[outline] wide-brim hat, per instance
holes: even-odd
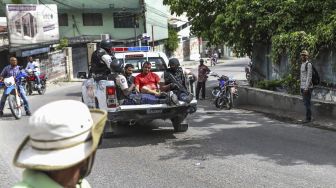
[[[74,110],[73,106],[78,105],[79,112],[73,112],[74,118],[70,119],[70,115],[61,119],[58,117],[51,119],[52,115],[45,115],[54,112],[45,112],[43,113],[36,111],[30,119],[29,123],[37,126],[34,127],[36,131],[27,136],[17,150],[13,162],[15,166],[23,168],[48,171],[51,170],[59,170],[71,167],[85,160],[97,149],[107,118],[107,112],[96,109],[89,109],[82,103],[78,101],[64,100],[63,103],[68,103],[70,109],[63,109],[62,115],[66,115],[70,110]],[[77,122],[79,122],[78,126],[74,126]],[[49,136],[51,140],[47,140]],[[39,111],[46,111],[45,109]]]

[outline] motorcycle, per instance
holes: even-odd
[[[212,93],[212,94],[215,98],[215,106],[220,109],[223,109],[224,107],[229,110],[233,107],[234,98],[235,100],[238,96],[238,93],[236,80],[235,80],[224,75],[220,76],[216,73],[211,73],[210,76],[212,76],[217,77],[219,82],[217,87],[213,88]]]
[[[8,95],[7,99],[11,112],[15,118],[15,119],[19,119],[22,117],[22,113],[23,101],[21,97],[20,96],[18,89],[18,84],[23,81],[25,80],[26,75],[22,73],[21,73],[14,78],[13,76],[4,79],[3,82],[0,82],[0,86],[6,86],[5,89],[4,94]]]
[[[36,69],[32,70],[33,69],[28,69],[27,72],[28,75],[27,78],[26,90],[28,95],[32,95],[33,91],[38,91],[39,94],[42,95],[46,92],[46,84],[47,76],[44,74],[38,74],[38,75],[40,79],[41,87],[37,84],[37,80],[35,74],[37,72],[39,72]]]

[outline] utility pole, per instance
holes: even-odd
[[[152,45],[153,51],[155,51],[155,47],[154,38],[154,25],[152,25]]]
[[[137,38],[136,25],[137,27],[136,15],[134,15],[134,38],[135,42],[134,40],[134,46],[138,45],[137,44]]]

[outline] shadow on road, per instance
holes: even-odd
[[[81,91],[78,92],[68,93],[67,92],[66,96],[81,97],[82,96]]]
[[[336,146],[332,143],[336,143],[336,135],[332,132],[316,129],[308,128],[297,125],[291,125],[267,118],[260,114],[253,113],[249,111],[235,110],[226,111],[228,110],[219,111],[208,105],[206,101],[199,102],[199,112],[195,115],[191,124],[194,129],[200,132],[207,132],[202,135],[198,135],[182,140],[176,140],[171,148],[175,151],[168,155],[161,156],[161,160],[168,160],[174,158],[179,158],[182,160],[196,159],[197,160],[204,160],[204,158],[225,158],[233,156],[246,155],[253,155],[261,161],[275,161],[277,164],[285,166],[299,165],[303,163],[308,163],[318,165],[332,165],[336,166],[336,158],[335,160]]]
[[[170,121],[156,121],[148,124],[137,124],[130,126],[126,125],[114,127],[115,136],[114,134],[111,138],[104,138],[102,143],[100,147],[102,149],[108,148],[123,147],[137,147],[147,145],[156,145],[160,143],[165,143],[169,139],[176,139],[172,126]],[[155,125],[160,124],[160,128]]]

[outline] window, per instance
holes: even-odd
[[[160,71],[165,71],[167,68],[165,64],[163,59],[160,57],[149,57],[148,60],[152,65],[151,67],[151,71],[155,72]],[[125,59],[125,63],[123,64],[132,64],[134,67],[134,73],[140,73],[142,68],[143,63],[147,60],[146,59],[145,57],[143,57],[138,58],[133,58]],[[120,61],[124,62],[122,59],[117,59]]]
[[[59,26],[68,26],[68,15],[65,13],[61,14],[59,14],[58,17],[59,22]]]
[[[83,25],[86,26],[101,26],[103,25],[103,21],[102,14],[100,13],[84,13],[82,14],[83,20]]]
[[[120,14],[115,13],[113,14],[114,22],[114,27],[117,28],[134,28],[135,17],[134,15],[130,15]],[[140,27],[139,26],[138,22],[137,24],[136,22],[136,28]]]

